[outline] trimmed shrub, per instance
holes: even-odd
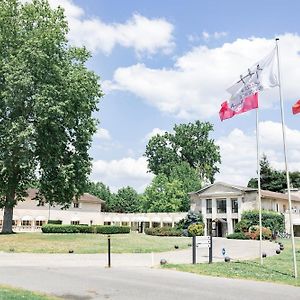
[[[63,225],[47,224],[43,226],[42,227],[42,232],[45,233],[89,233],[110,234],[117,234],[121,233],[121,234],[130,232],[130,228],[127,226],[120,226],[98,225],[91,226],[81,225]]]
[[[126,226],[122,226],[104,225],[93,225],[95,226],[91,226],[94,230],[95,233],[104,234],[125,234],[130,233],[130,227]]]
[[[243,239],[241,240],[249,239],[249,237],[242,232],[237,232],[227,235],[227,238],[230,239]]]
[[[247,236],[251,239],[255,240],[259,240],[260,236],[260,231],[259,226],[255,225],[249,228],[249,232],[244,234]],[[272,235],[272,233],[270,229],[265,227],[262,227],[262,239],[267,239],[267,240],[271,239]]]
[[[167,227],[146,228],[145,230],[145,234],[149,235],[158,236],[181,236],[183,231],[175,228],[169,227],[165,226]]]
[[[204,234],[204,225],[200,223],[193,223],[195,224],[191,224],[188,228],[188,232],[190,236],[203,236]]]
[[[54,224],[61,225],[62,224],[62,220],[48,220],[48,223],[46,224]]]
[[[238,233],[243,233],[248,232],[248,230],[250,226],[250,222],[247,220],[244,219],[242,220],[236,224],[235,229],[234,231]]]
[[[284,217],[283,215],[273,211],[262,211],[262,226],[268,228],[272,231],[277,232],[282,232],[285,230]],[[251,210],[247,211],[242,212],[242,220],[247,220],[249,227],[255,225],[259,225],[259,211],[257,210]]]

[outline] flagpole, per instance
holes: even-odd
[[[257,166],[258,186],[258,193],[259,213],[259,231],[260,239],[259,248],[260,262],[261,266],[263,264],[262,249],[262,214],[261,195],[261,183],[260,164],[259,160],[260,158],[259,139],[259,124],[258,107],[256,110],[256,136],[257,156]]]
[[[278,71],[279,91],[280,103],[281,114],[282,132],[284,151],[285,167],[286,173],[287,187],[288,195],[289,213],[289,217],[290,229],[292,245],[293,256],[294,272],[294,277],[297,278],[297,265],[296,258],[295,245],[294,234],[292,216],[292,206],[291,202],[290,183],[289,172],[287,158],[287,151],[286,138],[285,121],[283,105],[283,101],[281,85],[280,68],[279,61],[279,57],[278,44],[279,38],[275,38],[276,44],[276,51],[277,55]]]

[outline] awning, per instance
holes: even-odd
[[[80,221],[80,220],[78,216],[72,216],[71,221]]]
[[[19,216],[15,215],[13,215],[13,220],[19,220],[21,218]]]
[[[120,222],[121,220],[120,221],[120,217],[116,216],[113,216],[112,221],[115,222]]]
[[[156,222],[160,223],[161,221],[159,217],[153,217],[152,219],[151,217],[151,222]]]
[[[130,220],[128,216],[125,216],[121,218],[121,221],[124,222],[130,222]]]
[[[172,218],[167,216],[168,217],[163,217],[163,222],[170,223],[172,223]]]
[[[39,216],[35,217],[35,220],[38,221],[45,221],[46,219],[46,217],[42,216]]]
[[[219,222],[227,224],[227,223],[224,219],[220,218],[217,218],[212,221],[214,222]]]
[[[300,225],[300,219],[293,219],[293,225]]]
[[[22,221],[32,221],[33,220],[32,216],[29,216],[27,215],[22,217]]]

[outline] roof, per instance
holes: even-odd
[[[285,200],[288,200],[288,194],[284,194],[282,193],[276,192],[265,190],[261,190],[261,196],[264,198],[273,198]],[[300,197],[299,197],[295,195],[291,194],[291,200],[296,201],[300,201]]]
[[[211,187],[215,185],[221,185],[232,188],[242,191],[255,191],[258,189],[246,187],[237,185],[233,185],[222,182],[216,182],[212,184],[210,184],[195,192],[188,193],[191,194],[197,194],[202,192]]]
[[[232,185],[222,182],[218,182],[211,184],[204,187],[196,192],[192,192],[188,194],[196,194],[204,192],[207,189],[215,185],[220,185],[232,188],[244,192],[258,191],[258,189],[256,188],[252,188],[236,185]],[[283,193],[276,192],[265,190],[261,190],[261,194],[262,198],[273,198],[277,199],[288,200],[288,195]],[[292,194],[291,195],[291,200],[294,201],[300,201],[300,197],[298,195]]]
[[[105,203],[105,201],[89,193],[85,193],[79,198],[79,202],[90,203],[96,203],[100,204],[101,203]],[[29,198],[32,200],[35,198],[38,192],[38,189],[33,188],[29,188],[27,191],[28,197]]]

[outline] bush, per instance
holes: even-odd
[[[249,232],[244,235],[248,236],[251,239],[255,240],[259,240],[260,236],[260,231],[259,226],[254,225],[249,228]],[[262,239],[267,239],[267,240],[271,239],[272,235],[272,233],[270,229],[265,227],[262,227]]]
[[[122,226],[104,225],[93,225],[95,226],[90,226],[92,227],[94,231],[93,232],[101,234],[125,234],[130,233],[130,227],[126,226]]]
[[[176,228],[168,227],[167,226],[165,227],[147,228],[145,230],[145,234],[149,235],[158,236],[181,236],[183,231]]]
[[[244,219],[242,220],[236,224],[234,231],[237,233],[243,233],[248,232],[248,230],[250,226],[250,222],[248,220]]]
[[[190,236],[203,236],[204,234],[204,225],[201,223],[193,223],[195,224],[191,224],[188,228],[188,232]]]
[[[283,215],[273,211],[262,211],[262,226],[266,228],[268,228],[272,231],[277,232],[281,232],[285,230],[284,217]],[[259,225],[259,211],[257,210],[251,210],[249,211],[244,211],[242,214],[242,220],[247,220],[249,226]]]
[[[62,224],[62,220],[48,220],[48,223],[46,224],[54,224],[61,225]]]
[[[45,233],[90,233],[109,234],[128,233],[130,232],[130,228],[126,226],[120,226],[98,225],[93,226],[79,225],[63,225],[47,224],[43,226],[42,227],[42,232]]]
[[[249,239],[249,237],[242,232],[237,232],[227,235],[227,238],[230,239],[243,239],[241,240]]]
[[[177,228],[180,229],[188,229],[188,228],[191,224],[198,223],[202,223],[203,225],[203,217],[201,213],[196,213],[192,211],[189,211],[186,217],[178,222],[176,225]]]

